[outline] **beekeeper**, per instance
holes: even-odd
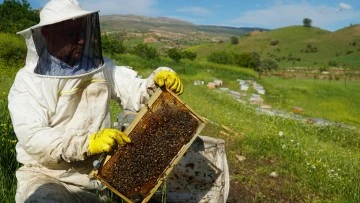
[[[8,97],[10,114],[18,141],[16,147],[17,159],[22,165],[16,172],[17,181],[16,202],[97,202],[101,200],[98,195],[103,186],[96,180],[89,180],[88,175],[93,168],[92,163],[104,152],[108,152],[131,141],[124,133],[111,128],[109,105],[110,99],[115,99],[127,110],[138,111],[149,98],[157,86],[165,86],[178,94],[183,93],[183,86],[176,73],[169,68],[163,67],[157,68],[147,79],[140,79],[134,71],[124,66],[116,66],[109,60],[102,57],[98,11],[93,12],[82,9],[76,0],[51,0],[44,7],[40,13],[40,23],[18,33],[25,38],[28,49],[25,67],[18,72]]]

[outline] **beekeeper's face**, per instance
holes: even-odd
[[[76,62],[80,60],[82,56],[84,48],[85,32],[86,26],[86,22],[85,18],[77,18],[79,19],[69,20],[44,27],[43,27],[41,31],[46,41],[49,53],[55,57],[71,66],[74,66]]]

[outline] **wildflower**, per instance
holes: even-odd
[[[286,145],[282,145],[282,149],[286,149],[287,146]]]
[[[284,134],[283,131],[279,131],[279,135],[281,138]]]

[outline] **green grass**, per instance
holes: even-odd
[[[15,145],[17,141],[12,125],[10,117],[8,112],[7,105],[7,101],[4,96],[0,96],[0,115],[1,119],[0,124],[0,148],[1,146],[0,161],[1,166],[0,169],[0,195],[2,202],[12,202],[14,201],[16,186],[15,171],[18,166],[18,164],[16,160]]]
[[[266,87],[266,101],[276,108],[284,109],[287,111],[291,111],[293,107],[299,107],[303,109],[304,116],[316,118],[321,118],[337,122],[340,122],[360,127],[360,105],[357,104],[360,99],[360,93],[358,90],[360,87],[360,81],[347,81],[346,84],[342,81],[338,80],[334,80],[330,81],[326,80],[302,79],[284,79],[277,77],[269,77],[264,79],[261,81]]]

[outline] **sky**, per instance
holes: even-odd
[[[237,27],[257,27],[269,29],[274,29],[287,26],[298,25],[303,25],[303,19],[308,18],[312,20],[312,26],[331,31],[335,31],[351,25],[360,23],[360,0],[78,0],[85,10],[100,10],[100,15],[119,14],[132,14],[153,17],[166,17],[179,19],[191,22],[197,25],[211,25]],[[28,0],[33,9],[41,8],[46,4],[47,0]]]

